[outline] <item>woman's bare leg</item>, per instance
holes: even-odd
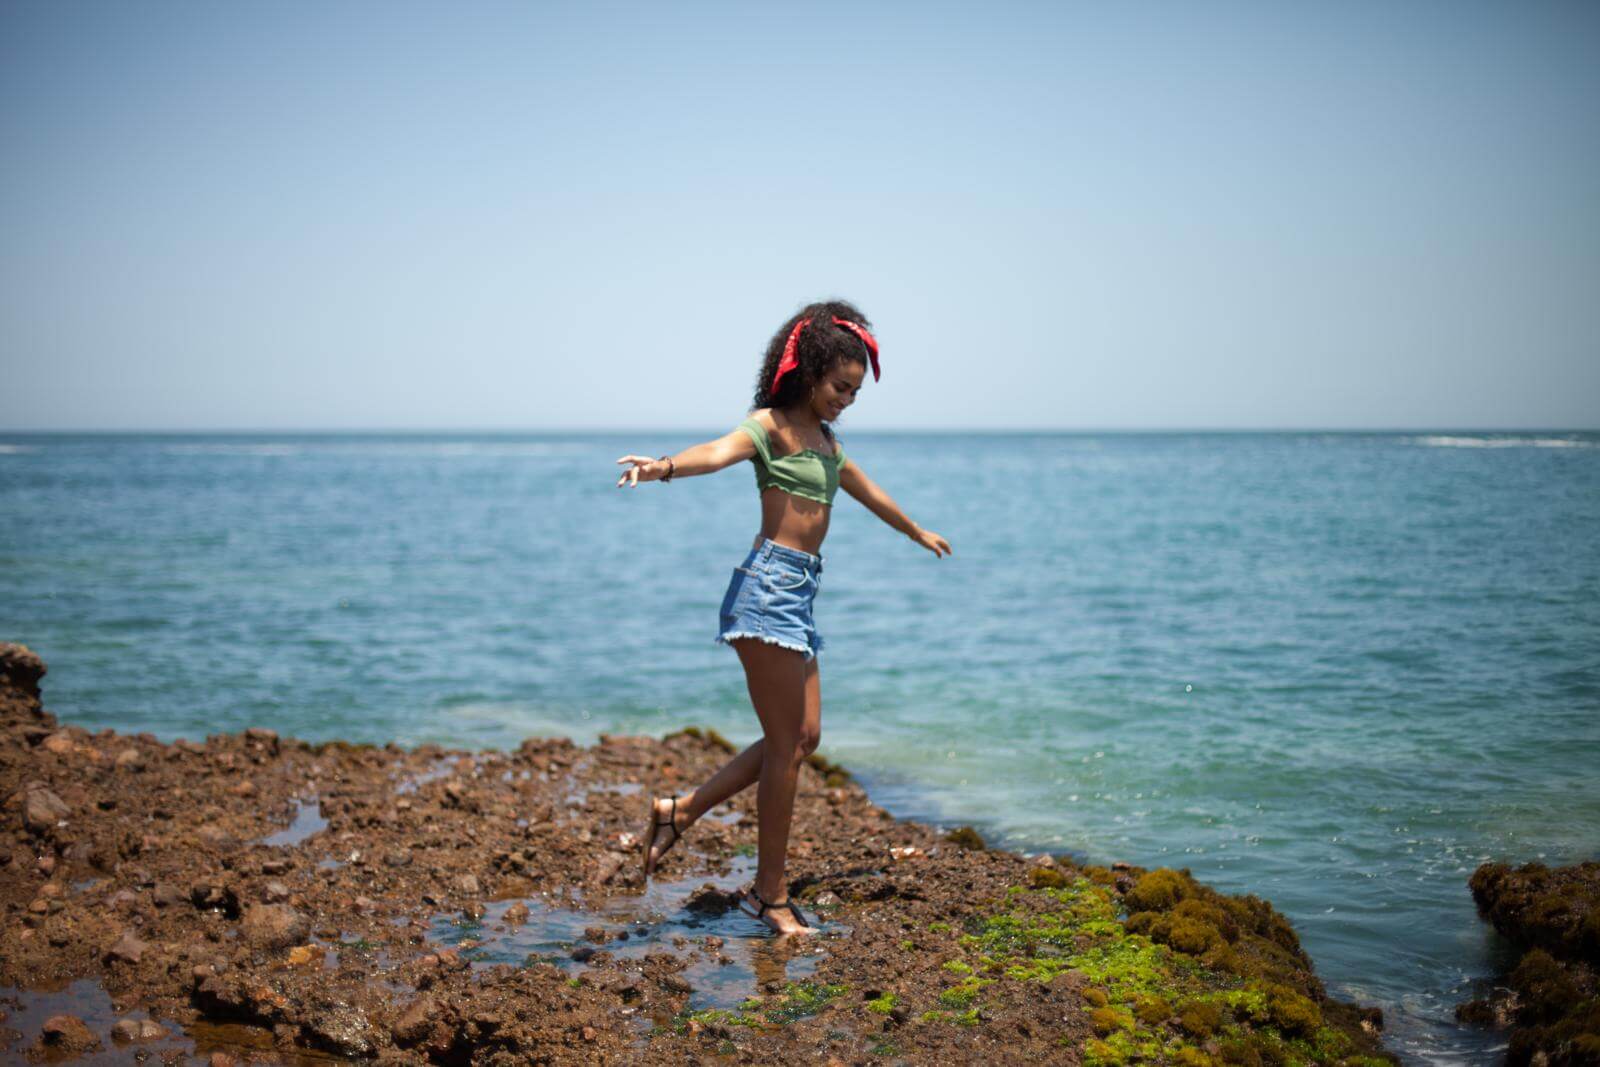
[[[750,745],[730,759],[713,776],[692,792],[678,797],[677,809],[680,814],[680,829],[686,828],[705,813],[741,792],[758,781],[764,757],[765,737]],[[814,751],[820,735],[820,678],[817,659],[813,657],[806,665],[805,678],[806,713],[802,739],[808,741],[804,755]]]
[[[764,736],[732,757],[709,779],[690,793],[676,797],[676,826],[681,834],[704,814],[758,781],[764,764],[766,741]],[[815,750],[820,734],[820,677],[817,658],[805,662],[804,679],[805,711],[801,736],[801,758]],[[671,797],[660,797],[654,803],[654,818],[664,821],[673,815]],[[736,641],[735,647],[761,643],[750,639]],[[750,682],[750,666],[746,664],[747,682]],[[658,845],[652,852],[660,854]],[[792,795],[789,807],[792,816]],[[752,684],[752,702],[755,698]]]
[[[820,699],[812,709],[808,689],[820,697],[820,682],[814,659],[809,664],[800,653],[751,638],[734,642],[746,671],[748,688],[764,733],[758,789],[758,869],[754,889],[765,901],[787,900],[784,873],[799,765],[816,746],[820,733]],[[768,912],[765,917],[782,933],[803,929],[788,911]]]

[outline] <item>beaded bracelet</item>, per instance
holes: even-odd
[[[659,479],[663,484],[668,483],[675,473],[675,465],[672,459],[668,455],[664,455],[657,458],[667,460],[669,465],[669,469],[668,473]]]

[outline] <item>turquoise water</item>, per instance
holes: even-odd
[[[1392,1046],[1414,1062],[1484,1062],[1496,1047],[1450,1022],[1450,1006],[1492,970],[1497,947],[1474,914],[1465,878],[1485,858],[1571,863],[1600,853],[1600,434],[886,435],[841,431],[851,455],[918,520],[950,539],[956,555],[937,560],[841,494],[815,614],[823,635],[823,752],[851,767],[896,814],[976,826],[1007,847],[1187,868],[1222,890],[1262,894],[1290,917],[1332,991],[1386,1007]],[[265,724],[304,737],[510,748],[528,734],[660,733],[705,722],[741,743],[759,736],[734,652],[712,642],[724,586],[758,529],[754,479],[749,469],[615,490],[615,457],[679,449],[718,431],[610,436],[0,436],[0,638],[26,641],[48,659],[47,704],[66,721],[172,738]]]

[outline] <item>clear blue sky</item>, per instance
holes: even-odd
[[[1439,2],[761,5],[294,2],[3,2],[0,6],[0,429],[729,428],[743,416],[765,339],[803,301],[835,293],[856,301],[877,324],[884,366],[841,428],[1600,427],[1600,4]]]

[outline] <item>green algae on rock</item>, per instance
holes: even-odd
[[[1091,1067],[1139,1062],[1170,1062],[1202,1067],[1221,1063],[1335,1065],[1342,1067],[1393,1062],[1349,1010],[1332,1026],[1319,1003],[1327,999],[1286,922],[1255,898],[1228,898],[1194,881],[1187,872],[1161,869],[1144,873],[1119,901],[1098,870],[1044,879],[1030,876],[1030,885],[1008,887],[1000,908],[969,917],[957,942],[968,959],[946,961],[941,969],[964,976],[939,994],[939,1007],[922,1013],[921,1021],[977,1024],[983,1017],[985,988],[999,981],[1047,984],[1072,971],[1093,983],[1083,992],[1094,1037],[1083,1043],[1083,1062]],[[1179,935],[1157,940],[1140,929],[1173,933],[1169,914],[1179,919]],[[1221,944],[1237,948],[1224,956],[1212,951]],[[1138,908],[1124,920],[1124,908]],[[951,1009],[965,1009],[959,1020]]]

